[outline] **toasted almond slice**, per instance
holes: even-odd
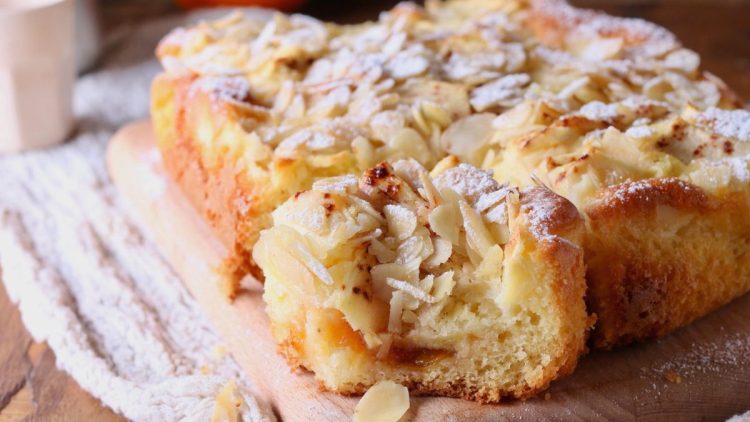
[[[378,335],[380,336],[381,344],[376,355],[376,359],[381,360],[388,356],[393,339],[393,335],[390,333],[382,333]]]
[[[396,422],[406,413],[410,406],[409,399],[409,393],[407,388],[391,381],[381,381],[374,385],[365,393],[356,406],[353,419],[354,422]]]
[[[450,153],[460,158],[464,161],[479,165],[480,153],[483,147],[486,146],[494,131],[492,125],[496,115],[489,113],[482,113],[468,116],[467,116],[451,124],[443,133],[441,139],[441,146]]]
[[[350,193],[357,189],[357,178],[353,175],[343,175],[345,176],[331,177],[318,180],[312,184],[312,189],[321,192],[338,193]]]
[[[375,218],[379,222],[383,222],[385,221],[381,215],[376,211],[370,203],[362,199],[355,196],[351,196],[347,198],[358,208],[362,211]]]
[[[442,202],[442,198],[432,182],[429,176],[426,172],[419,172],[419,179],[422,184],[422,188],[419,193],[424,198],[428,201],[430,206],[434,207],[438,205]]]
[[[459,160],[456,156],[452,155],[448,155],[437,163],[430,172],[430,177],[435,178],[444,171],[448,169],[452,168],[460,164]]]
[[[415,286],[407,282],[400,280],[394,279],[390,277],[386,279],[386,283],[393,288],[400,291],[408,294],[414,298],[420,301],[427,303],[435,303],[437,300],[433,296],[426,293],[422,290]]]
[[[427,274],[421,281],[420,279],[419,285],[421,290],[426,292],[430,292],[431,291],[434,284],[434,275],[431,274]]]
[[[387,329],[389,333],[400,333],[401,329],[401,325],[403,308],[404,304],[405,294],[399,291],[393,293],[389,303],[390,307],[389,312],[389,316],[388,327]]]
[[[374,265],[370,271],[373,284],[373,291],[376,297],[386,302],[390,300],[393,292],[393,288],[387,285],[386,281],[388,277],[404,280],[416,278],[416,275],[418,268],[415,269],[405,264],[387,263]]]
[[[422,262],[423,251],[425,248],[425,243],[430,241],[426,240],[420,236],[411,236],[398,246],[397,255],[395,262],[398,264],[404,264],[416,259]],[[432,253],[429,251],[428,255]]]
[[[451,123],[451,119],[449,115],[444,108],[437,104],[433,102],[429,101],[422,102],[422,113],[426,118],[436,122],[442,127],[446,127]]]
[[[445,239],[441,238],[437,238],[433,240],[433,247],[434,251],[432,255],[427,259],[423,263],[427,269],[431,269],[436,267],[446,262],[450,257],[452,253],[453,248],[451,242]]]
[[[417,322],[418,321],[418,317],[416,313],[412,311],[407,309],[408,310],[404,310],[402,314],[402,318],[403,322],[405,322],[409,324],[413,324]]]
[[[485,254],[480,264],[476,269],[476,277],[480,280],[487,281],[501,278],[503,267],[503,261],[504,253],[502,249],[499,245],[495,245],[485,251]]]
[[[459,229],[461,225],[461,222],[457,211],[453,203],[444,203],[446,204],[440,205],[430,212],[428,219],[430,225],[430,229],[441,237],[449,241],[453,244],[458,244],[459,240]]]
[[[384,244],[377,239],[370,239],[370,245],[368,248],[368,253],[375,255],[379,263],[393,262],[396,258],[396,253],[390,249]]]
[[[383,209],[389,229],[389,233],[395,236],[398,240],[402,240],[406,239],[412,235],[417,225],[417,219],[415,214],[408,208],[404,206],[396,204],[388,204]]]
[[[454,272],[452,271],[447,271],[434,278],[433,289],[432,295],[438,300],[441,300],[451,294],[454,287],[455,287]]]
[[[670,69],[680,70],[686,73],[693,73],[700,67],[700,56],[691,50],[682,48],[684,49],[679,49],[669,54],[665,59],[664,66]]]
[[[293,247],[298,257],[306,267],[322,281],[326,284],[331,285],[334,281],[327,268],[316,258],[312,255],[302,243],[298,242],[294,242]]]
[[[478,254],[481,255],[490,248],[495,245],[491,235],[484,224],[480,215],[464,200],[459,200],[459,208],[464,220],[464,226],[469,246]]]

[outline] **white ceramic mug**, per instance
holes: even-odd
[[[0,0],[0,152],[10,152],[52,145],[63,141],[71,132],[74,121],[72,107],[72,92],[75,79],[74,0]]]

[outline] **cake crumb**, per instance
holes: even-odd
[[[226,356],[226,349],[223,345],[219,344],[213,348],[212,352],[212,356],[215,360],[219,361],[225,358]]]
[[[664,374],[664,379],[675,384],[679,384],[682,383],[682,378],[677,372],[671,371],[669,371]]]

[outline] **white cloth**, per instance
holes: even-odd
[[[217,392],[229,379],[237,379],[245,399],[244,421],[274,420],[272,412],[253,398],[251,385],[231,358],[215,352],[220,341],[195,302],[129,213],[107,175],[104,156],[108,139],[122,125],[148,115],[148,91],[151,80],[160,67],[152,55],[157,41],[170,29],[183,23],[185,16],[153,21],[121,32],[105,41],[109,46],[99,69],[80,78],[74,90],[78,132],[69,143],[50,149],[0,157],[0,267],[7,294],[19,306],[25,326],[37,341],[46,341],[57,357],[57,365],[71,375],[82,387],[117,412],[134,421],[210,420]]]

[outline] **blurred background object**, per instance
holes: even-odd
[[[95,63],[102,48],[101,41],[101,34],[99,25],[98,6],[97,0],[76,0],[76,23],[75,27],[76,35],[76,52],[77,70],[79,74],[91,68]]]
[[[294,11],[300,7],[304,2],[306,0],[175,0],[181,6],[188,9],[202,7],[227,6],[231,7],[250,6],[272,8],[285,11]]]
[[[72,93],[75,77],[74,0],[0,0],[0,128],[0,152],[11,152],[52,145],[63,141],[71,131],[73,124]]]

